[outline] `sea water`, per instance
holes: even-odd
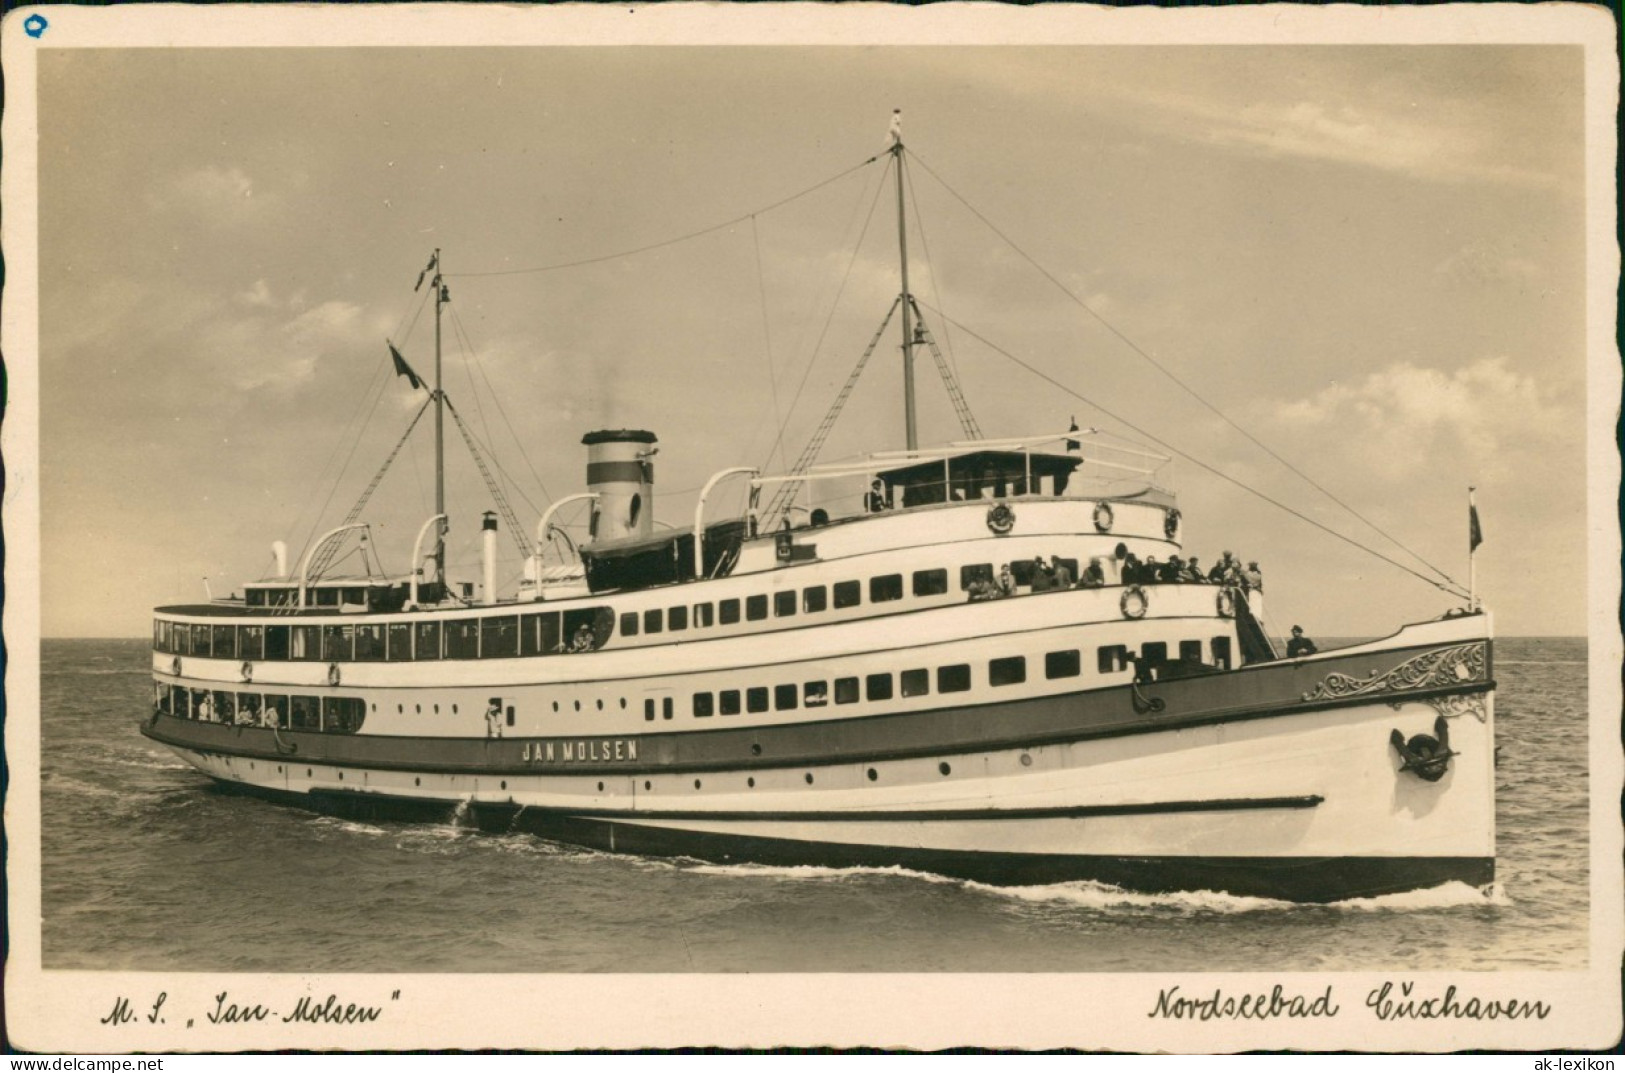
[[[137,732],[151,698],[148,644],[129,640],[46,640],[42,657],[43,960],[47,969],[297,972],[1050,972],[1403,969],[1576,969],[1587,964],[1588,886],[1586,646],[1583,638],[1509,638],[1496,641],[1498,768],[1498,883],[1486,892],[1460,884],[1325,907],[1207,893],[1145,895],[1090,883],[1001,888],[904,870],[727,866],[615,856],[560,846],[526,835],[486,835],[458,826],[349,822],[212,790],[210,781]]]

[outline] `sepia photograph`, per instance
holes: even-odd
[[[1189,1051],[1605,1048],[1620,1037],[1620,587],[1614,28],[1606,13],[1573,6],[1109,12],[1094,8],[675,6],[648,8],[19,9],[4,19],[5,155],[6,510],[8,1023],[22,1047],[53,1051],[854,1046]]]

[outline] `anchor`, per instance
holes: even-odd
[[[1435,782],[1441,779],[1447,771],[1449,758],[1459,754],[1449,747],[1448,723],[1442,715],[1435,720],[1434,735],[1420,734],[1413,736],[1407,741],[1399,730],[1395,729],[1391,732],[1390,743],[1399,754],[1403,762],[1399,770],[1411,772],[1425,781]]]

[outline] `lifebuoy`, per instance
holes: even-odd
[[[988,510],[986,521],[989,528],[995,535],[1007,535],[1012,531],[1016,520],[1013,509],[1006,503],[998,503]]]
[[[1236,613],[1237,602],[1235,591],[1227,587],[1220,589],[1216,597],[1216,607],[1218,615],[1223,618],[1233,618]]]
[[[340,685],[341,679],[341,671],[338,663],[330,663],[327,672],[327,681],[330,686],[336,686]]]
[[[1093,513],[1093,522],[1097,530],[1102,533],[1110,532],[1114,523],[1114,512],[1109,503],[1099,502]]]
[[[1120,610],[1124,617],[1130,619],[1139,619],[1144,617],[1148,609],[1148,601],[1144,589],[1138,585],[1133,585],[1125,590],[1120,599]]]
[[[246,683],[252,682],[253,669],[253,665],[251,661],[244,661],[240,668],[241,679]]]
[[[1181,519],[1181,512],[1176,508],[1167,508],[1165,513],[1164,526],[1165,536],[1172,541],[1178,531]]]

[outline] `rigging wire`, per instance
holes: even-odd
[[[872,223],[891,165],[891,159],[888,153],[886,169],[878,183],[862,228],[856,241],[826,318],[800,381],[793,396],[787,413],[793,412],[806,386],[817,357],[822,348],[862,248],[863,242]],[[767,457],[769,462],[775,450],[783,457],[782,440],[785,429],[781,423]]]
[[[765,281],[756,216],[752,215],[750,219],[763,330],[766,362],[769,375],[774,420],[781,429],[787,417],[780,407],[773,356],[765,287]],[[775,440],[782,465],[782,436]],[[770,465],[774,453],[770,450],[768,460]]]
[[[924,216],[920,210],[917,197],[917,188],[907,173],[905,160],[905,187],[914,210],[914,220],[921,244],[923,257],[932,283],[932,292],[939,306],[945,308],[942,292],[936,274],[935,264],[931,257],[929,246],[924,224]],[[950,334],[945,321],[944,342],[947,353],[947,364],[956,379],[960,376]]]
[[[1452,577],[1367,518],[1257,438],[1197,392],[1078,296],[956,191],[922,159],[910,151],[911,156],[958,201],[1064,294],[1137,355],[1195,400],[1275,460],[1367,526],[1453,585],[1460,585]]]
[[[1068,395],[1090,406],[1149,440],[1215,476],[1247,492],[1352,546],[1376,557],[1453,596],[1463,597],[1467,595],[1452,579],[1448,579],[1455,588],[1448,587],[1404,564],[1312,518],[1250,486],[1169,443],[1076,391],[962,324],[955,322],[961,330],[1002,356]],[[932,309],[945,320],[951,319],[939,309]]]
[[[444,278],[492,277],[546,272],[601,263],[674,245],[740,224],[753,217],[771,211],[804,197],[849,175],[875,162],[880,158],[876,155],[837,174],[784,198],[750,212],[710,226],[674,237],[642,246],[613,253],[575,261],[523,268],[472,272],[446,273]]]
[[[525,451],[523,442],[518,435],[502,403],[500,393],[496,392],[465,326],[454,307],[453,314],[454,328],[466,343],[467,349],[496,405],[499,414],[532,476],[542,493],[544,500],[551,502],[553,497]],[[535,504],[531,502],[517,482],[510,479],[516,491],[534,508]],[[495,457],[493,452],[493,461],[507,476],[506,471]]]
[[[336,441],[327,461],[318,475],[316,483],[320,484],[332,466],[340,450],[354,427],[354,438],[350,440],[349,449],[320,506],[311,519],[309,531],[301,546],[299,558],[308,550],[324,515],[338,489],[359,445],[364,432],[381,401],[389,380],[386,370],[388,361],[380,361],[339,437]],[[366,401],[370,394],[372,400],[369,406]],[[294,529],[298,528],[297,520]]]

